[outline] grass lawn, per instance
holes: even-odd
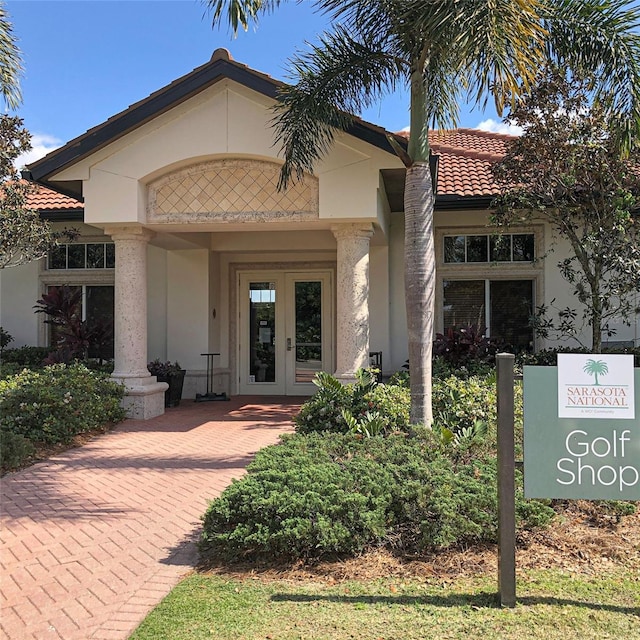
[[[436,577],[380,578],[338,581],[330,576],[295,580],[218,574],[193,574],[182,582],[147,618],[133,635],[132,640],[224,639],[263,640],[323,639],[332,640],[352,639],[417,640],[431,639],[500,640],[510,639],[579,640],[615,638],[621,640],[640,640],[640,578],[635,571],[620,568],[607,575],[573,575],[557,570],[527,570],[518,574],[518,605],[513,610],[496,607],[496,575],[444,579]]]

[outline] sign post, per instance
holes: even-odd
[[[506,353],[496,355],[497,383],[497,451],[498,479],[498,581],[500,605],[506,607],[514,607],[516,603],[515,547],[516,536],[515,519],[515,462],[514,439],[514,367],[515,355]]]

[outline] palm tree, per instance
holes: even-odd
[[[20,56],[12,30],[12,26],[8,19],[8,15],[2,2],[0,2],[0,93],[4,98],[6,105],[10,108],[14,109],[21,103],[21,95],[19,83],[19,78],[22,71]]]
[[[598,375],[606,375],[608,372],[608,366],[605,362],[600,360],[596,361],[592,359],[588,359],[582,370],[589,375],[593,375],[595,379],[595,386],[599,386]]]
[[[539,67],[551,58],[577,73],[588,72],[593,79],[594,98],[603,101],[616,116],[622,138],[629,147],[640,130],[640,40],[633,30],[640,15],[638,9],[627,9],[625,0],[464,0],[316,0],[315,6],[330,15],[332,27],[307,54],[298,54],[291,62],[295,85],[282,89],[276,111],[276,137],[285,155],[279,184],[284,189],[292,179],[300,179],[331,148],[336,130],[346,130],[352,122],[352,113],[359,113],[401,84],[410,87],[410,135],[406,150],[393,137],[389,140],[406,167],[405,194],[405,279],[411,390],[411,423],[431,424],[431,365],[435,288],[435,261],[433,237],[434,192],[429,167],[429,127],[446,128],[457,125],[459,99],[464,96],[481,105],[492,95],[499,113],[529,87]],[[260,14],[275,9],[282,0],[206,0],[215,25],[225,15],[234,31],[257,20]]]

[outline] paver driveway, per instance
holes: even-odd
[[[196,558],[195,545],[202,515],[209,499],[219,494],[234,477],[239,477],[258,449],[276,442],[280,434],[291,429],[291,417],[300,407],[288,399],[239,397],[227,402],[187,403],[151,421],[126,421],[115,430],[84,445],[2,479],[0,546],[0,637],[15,640],[59,638],[85,640],[127,638],[153,606],[159,602],[192,566]]]

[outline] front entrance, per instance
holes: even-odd
[[[311,382],[318,371],[332,371],[332,317],[332,273],[328,271],[300,272],[245,272],[239,274],[239,331],[238,336],[239,394],[288,395],[312,395],[317,388]]]

